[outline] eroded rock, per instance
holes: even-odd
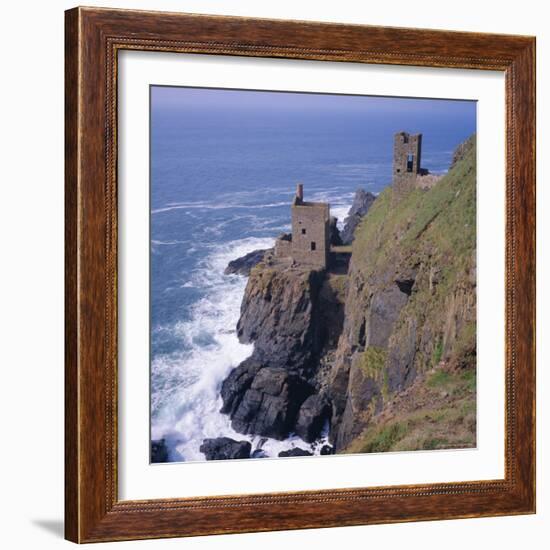
[[[301,372],[307,371],[312,360],[322,347],[322,334],[318,314],[318,298],[324,276],[322,272],[308,269],[277,269],[261,264],[262,268],[254,270],[249,278],[241,308],[241,315],[237,325],[237,333],[240,341],[244,343],[254,343],[254,358],[266,366],[280,366],[288,369],[293,368]]]
[[[241,433],[257,434],[278,439],[285,439],[294,428],[298,411],[301,405],[311,393],[312,389],[306,381],[296,374],[292,374],[280,367],[263,367],[256,372],[246,390],[240,395],[234,395],[227,391],[222,392],[222,397],[229,395],[232,402],[231,411],[232,428]],[[245,384],[238,387],[241,392],[244,388]]]
[[[288,450],[282,451],[277,455],[280,457],[294,457],[313,456],[313,453],[309,451],[299,448],[294,448]]]
[[[232,274],[236,274],[245,276],[249,276],[250,270],[262,261],[266,255],[268,253],[272,251],[272,249],[255,250],[237,259],[230,261],[224,271],[225,275]]]
[[[366,214],[376,199],[376,196],[372,193],[368,192],[363,189],[359,188],[356,192],[352,205],[344,222],[344,228],[340,234],[343,244],[349,244],[353,241],[355,230],[361,220]]]
[[[244,459],[250,458],[251,448],[251,443],[247,441],[237,441],[227,437],[220,437],[218,438],[205,439],[201,445],[200,450],[205,456],[207,460]]]
[[[313,442],[319,437],[326,422],[330,417],[331,411],[330,405],[325,396],[317,394],[311,396],[306,399],[300,408],[296,422],[295,433],[306,442]]]
[[[164,439],[157,440],[151,440],[151,463],[163,463],[168,461],[168,450]]]

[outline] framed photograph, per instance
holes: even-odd
[[[535,41],[532,37],[75,7],[66,12],[66,536],[76,543],[535,513]]]

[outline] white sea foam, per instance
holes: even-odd
[[[316,201],[327,202],[330,204],[330,214],[338,219],[337,225],[340,230],[342,230],[344,226],[344,221],[350,209],[355,193],[351,192],[337,192],[339,188],[335,186],[329,191],[314,191],[312,195],[312,200]]]
[[[170,330],[173,337],[180,339],[183,348],[191,351],[155,357],[152,363],[151,383],[152,417],[151,435],[153,439],[164,438],[167,443],[172,461],[184,461],[205,460],[199,448],[204,439],[225,436],[240,440],[251,440],[254,450],[261,446],[267,456],[277,456],[281,450],[297,447],[308,449],[313,448],[295,435],[284,441],[278,441],[257,436],[246,436],[233,431],[228,416],[219,412],[222,404],[220,394],[221,384],[230,371],[252,353],[253,346],[241,344],[237,338],[235,330],[239,315],[246,279],[237,275],[223,275],[227,262],[254,250],[273,246],[273,239],[259,238],[248,238],[212,248],[211,254],[206,257],[192,277],[190,283],[205,290],[205,296],[193,306],[190,319],[158,330]],[[313,451],[318,454],[321,446],[319,441]],[[327,440],[326,433],[321,443]]]
[[[263,204],[256,204],[250,205],[226,202],[216,204],[204,202],[189,202],[187,203],[171,203],[163,207],[151,210],[151,214],[157,214],[181,209],[190,210],[194,209],[207,210],[219,210],[239,208],[240,209],[250,209],[254,210],[259,209],[273,208],[283,206],[288,206],[288,202],[279,202]]]
[[[177,241],[179,240],[164,241],[156,240],[152,239],[151,241],[152,245],[161,246],[168,246],[180,244],[187,244],[187,241]]]
[[[344,221],[348,213],[351,206],[350,204],[343,204],[339,205],[335,205],[333,208],[331,204],[331,215],[335,216],[338,220],[337,225],[340,230],[344,228]]]

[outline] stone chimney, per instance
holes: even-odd
[[[297,184],[296,193],[296,197],[301,203],[303,200],[303,184],[299,183],[300,184]]]

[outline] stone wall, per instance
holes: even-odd
[[[288,234],[283,234],[276,240],[275,245],[274,253],[275,257],[280,258],[286,258],[291,256],[291,236]]]
[[[394,195],[399,198],[409,189],[413,188],[416,178],[421,172],[421,154],[422,134],[409,134],[405,132],[398,132],[394,138],[393,163],[393,183]]]
[[[295,201],[291,208],[292,212],[292,241],[291,245],[292,257],[298,264],[323,268],[327,267],[330,248],[330,222],[329,205],[325,203],[308,203]]]
[[[435,174],[427,174],[425,175],[420,175],[416,178],[415,182],[415,186],[420,189],[426,190],[431,188],[440,181],[443,175]]]

